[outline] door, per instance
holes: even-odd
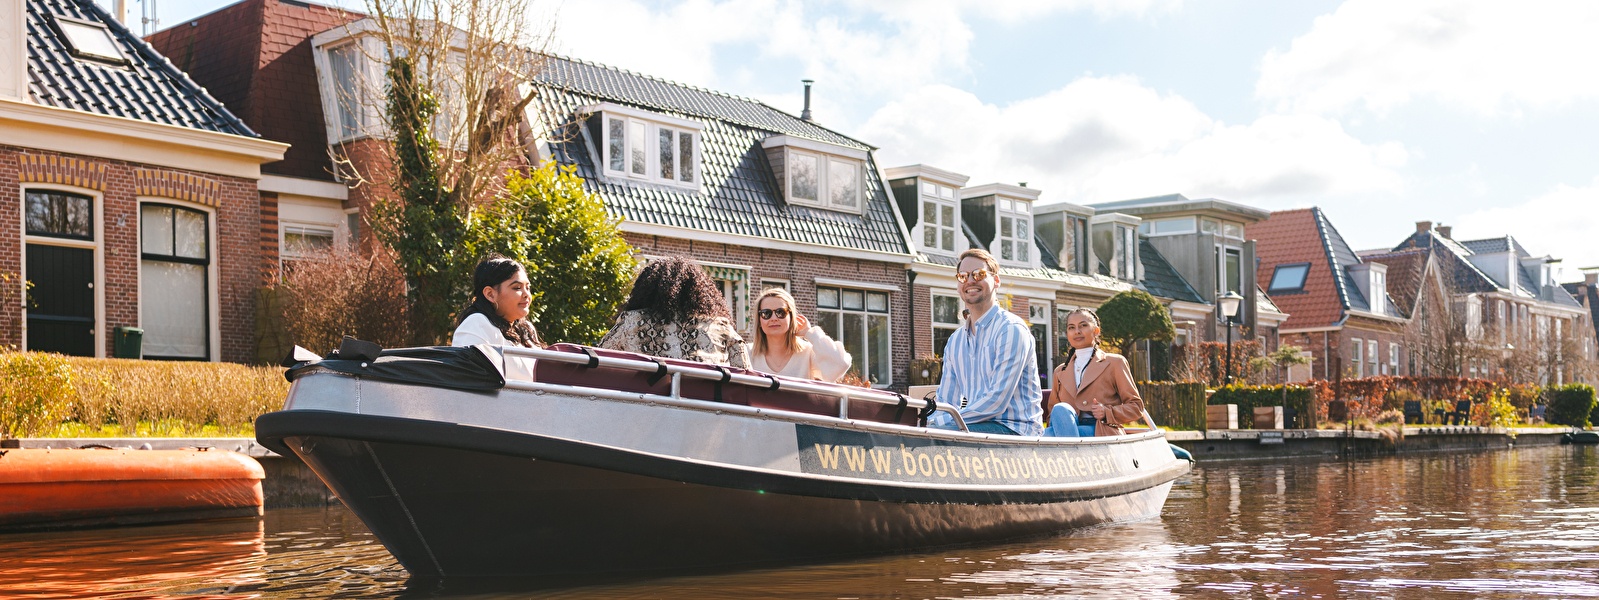
[[[49,352],[89,357],[95,354],[94,254],[92,249],[36,244],[26,244],[26,273],[33,286],[29,294],[31,302],[27,315],[27,350]]]

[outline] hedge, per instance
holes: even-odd
[[[1208,405],[1236,404],[1240,428],[1253,428],[1253,408],[1260,407],[1285,406],[1284,427],[1292,429],[1314,429],[1315,421],[1313,414],[1315,393],[1312,388],[1298,385],[1252,385],[1237,384],[1218,388],[1209,398]]]
[[[1544,419],[1551,424],[1561,424],[1582,427],[1589,426],[1596,411],[1596,399],[1595,388],[1590,385],[1579,383],[1574,383],[1561,386],[1552,386],[1545,388],[1544,396],[1549,402]]]
[[[1143,399],[1147,410],[1158,426],[1181,430],[1199,430],[1204,428],[1206,419],[1205,406],[1205,386],[1198,382],[1179,383],[1175,382],[1141,382],[1136,385]]]
[[[229,436],[252,435],[255,417],[282,407],[289,387],[281,368],[254,367],[231,363],[181,362],[83,358],[31,352],[0,352],[0,435],[18,437],[83,436]]]

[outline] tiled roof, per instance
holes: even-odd
[[[1146,292],[1159,297],[1195,303],[1204,303],[1204,299],[1175,270],[1145,236],[1139,235],[1139,254],[1143,269],[1143,277],[1139,282]]]
[[[1492,292],[1500,288],[1493,279],[1470,262],[1468,257],[1473,253],[1460,243],[1429,230],[1415,233],[1408,237],[1394,248],[1395,252],[1410,249],[1423,249],[1431,251],[1440,259],[1439,267],[1445,275],[1453,280],[1452,290],[1458,293],[1471,293]]]
[[[802,137],[863,150],[873,149],[869,145],[773,108],[754,100],[683,85],[620,69],[552,55],[537,78],[541,83],[582,96],[625,104],[641,106],[700,120],[716,120],[754,130],[761,130]]]
[[[26,0],[29,85],[32,100],[42,105],[208,131],[254,137],[255,133],[200,87],[91,0]],[[128,60],[128,64],[119,66],[74,57],[53,22],[57,16],[98,23],[107,27],[118,50]]]
[[[1422,288],[1429,252],[1421,249],[1412,249],[1404,251],[1367,254],[1361,256],[1365,260],[1386,265],[1388,293],[1401,313],[1407,317],[1413,315]]]
[[[1291,317],[1281,325],[1285,329],[1293,329],[1332,326],[1342,318],[1344,307],[1339,290],[1339,279],[1327,254],[1318,226],[1318,209],[1301,209],[1274,212],[1268,220],[1246,225],[1246,237],[1256,240],[1256,255],[1260,258],[1256,281],[1270,282],[1277,265],[1309,263],[1303,292],[1279,293],[1272,296],[1273,301]]]
[[[1581,298],[1580,304],[1586,304],[1590,314],[1590,321],[1595,331],[1596,338],[1599,338],[1599,286],[1582,283],[1561,284],[1563,289],[1575,299]]]
[[[786,204],[761,142],[773,134],[802,136],[862,149],[868,146],[753,101],[684,86],[612,68],[552,56],[537,80],[543,87],[538,100],[541,112],[557,131],[568,132],[551,143],[557,162],[575,165],[592,190],[600,195],[613,213],[632,221],[679,228],[897,254],[911,254],[873,159],[867,158],[864,214],[850,214]],[[602,177],[591,149],[596,147],[588,125],[577,121],[580,107],[608,101],[703,123],[701,190],[696,191]]]

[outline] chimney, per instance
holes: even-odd
[[[1451,235],[1452,233],[1452,226],[1438,225],[1435,229],[1439,235],[1446,239],[1452,239]]]
[[[1431,230],[1433,225],[1431,221],[1417,221],[1416,224],[1416,233],[1423,233],[1427,232]]]
[[[1027,186],[1027,182],[1023,181],[1019,183],[1019,187],[1024,188],[1028,187]]]
[[[116,21],[120,23],[126,24],[125,15],[126,17],[126,0],[114,0],[113,5],[113,16]]]
[[[27,70],[28,54],[26,29],[27,15],[25,4],[28,0],[0,0],[0,43],[5,46],[0,48],[0,100],[24,102],[29,101]]]
[[[814,81],[810,79],[803,79],[802,82],[804,85],[804,107],[800,119],[807,122],[812,122],[811,101],[811,88]],[[1,1],[9,1],[7,0],[0,0]]]

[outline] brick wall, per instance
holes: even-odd
[[[216,268],[221,332],[221,359],[247,363],[253,356],[255,290],[260,286],[263,262],[260,241],[262,233],[261,199],[254,180],[184,171],[176,169],[5,146],[0,146],[0,222],[12,225],[0,225],[0,271],[20,272],[24,247],[21,237],[22,186],[28,183],[55,183],[72,186],[101,195],[102,241],[104,316],[102,344],[108,357],[112,352],[112,331],[119,326],[139,326],[139,254],[137,231],[139,220],[138,196],[176,199],[214,209],[217,246],[211,254]],[[20,345],[23,337],[20,306],[0,306],[0,345]],[[88,176],[84,173],[103,173],[103,177]]]
[[[750,276],[746,305],[752,307],[759,294],[761,279],[786,279],[800,311],[813,319],[817,313],[815,277],[830,278],[899,287],[900,291],[889,294],[890,310],[892,388],[902,391],[906,390],[909,364],[912,358],[910,340],[917,335],[926,336],[924,320],[911,324],[905,266],[901,264],[706,242],[688,239],[628,233],[623,236],[638,252],[651,255],[684,255],[700,261],[749,266]],[[918,297],[918,311],[925,310],[923,298]],[[752,341],[749,331],[745,331],[746,341]],[[836,340],[839,332],[827,331]]]
[[[1280,344],[1297,346],[1312,354],[1311,374],[1313,378],[1330,380],[1337,377],[1334,369],[1341,365],[1346,372],[1353,368],[1350,359],[1353,349],[1353,339],[1360,338],[1364,344],[1369,340],[1377,340],[1379,344],[1378,353],[1379,374],[1396,374],[1383,371],[1390,362],[1391,344],[1398,344],[1401,349],[1400,374],[1410,375],[1403,333],[1396,330],[1369,328],[1347,327],[1339,330],[1325,332],[1293,333],[1281,335]],[[1362,355],[1362,378],[1371,371],[1365,371],[1366,356]]]

